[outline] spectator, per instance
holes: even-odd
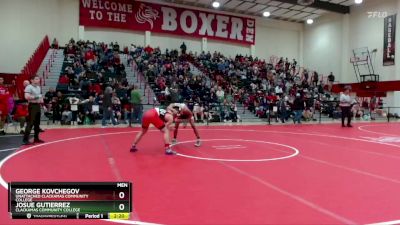
[[[60,84],[69,85],[70,83],[70,78],[69,80],[68,74],[65,74],[60,78],[58,83]]]
[[[57,96],[56,95],[55,89],[52,87],[50,87],[48,92],[46,92],[44,99],[44,103],[47,105],[52,101],[53,97]]]
[[[52,115],[53,123],[56,123],[56,121],[61,121],[61,114],[63,110],[63,100],[64,102],[63,96],[61,92],[57,92],[56,97],[53,97],[52,101],[51,102]]]
[[[303,116],[307,122],[313,119],[314,100],[311,95],[306,88],[307,91],[305,95],[306,96],[305,99],[306,106],[304,111]]]
[[[72,113],[69,102],[62,105],[63,109],[61,115],[61,124],[64,125],[71,125],[72,117]]]
[[[195,103],[193,110],[193,114],[196,122],[197,120],[198,122],[198,115],[200,115],[201,122],[205,121],[204,120],[204,107],[202,107],[199,103]]]
[[[332,87],[334,82],[335,82],[335,77],[332,72],[328,75],[328,90],[331,91],[332,91]]]
[[[187,47],[184,42],[183,42],[180,47],[181,51],[182,54],[186,54]]]
[[[101,87],[99,83],[97,83],[91,84],[90,82],[89,87],[89,91],[90,95],[100,94],[102,92]]]
[[[114,42],[116,43],[113,45],[113,51],[120,52],[120,44],[119,46],[118,42]]]
[[[345,118],[347,118],[347,127],[352,127],[351,122],[352,115],[351,114],[351,108],[352,100],[349,94],[350,94],[350,90],[351,88],[350,86],[346,86],[345,89],[345,91],[340,94],[340,105],[342,113],[342,127],[345,127]]]
[[[136,51],[136,46],[133,44],[131,44],[129,52],[129,54],[133,57]]]
[[[0,77],[0,135],[4,135],[6,134],[4,130],[5,123],[8,116],[8,103],[9,93],[7,88],[4,83],[4,78],[2,77]]]
[[[68,99],[71,111],[71,120],[72,122],[76,122],[76,120],[79,124],[81,121],[77,121],[78,117],[77,118],[78,112],[78,106],[80,103],[80,99],[75,96],[72,97],[69,97]]]
[[[132,86],[132,88],[130,98],[130,102],[132,105],[131,111],[132,110],[130,122],[139,123],[141,122],[141,120],[143,109],[142,100],[142,96],[137,88],[137,86]]]
[[[314,87],[318,85],[319,77],[318,73],[314,71],[313,76],[313,83]]]
[[[275,88],[275,94],[278,96],[282,96],[283,92],[283,90],[281,86],[279,85],[278,84]]]
[[[122,63],[118,62],[117,61],[114,65],[114,71],[116,75],[122,77],[126,77],[125,67]]]
[[[217,92],[216,90],[216,95],[218,99],[218,100],[220,103],[224,101],[225,93],[222,89],[221,85],[220,87],[219,85]]]
[[[106,127],[108,123],[108,122],[110,119],[113,125],[117,125],[117,123],[115,120],[113,111],[112,106],[112,93],[113,91],[111,87],[106,87],[104,94],[102,105],[103,110],[102,127]]]
[[[7,103],[8,115],[11,115],[13,112],[15,108],[15,101],[12,95],[9,94]]]
[[[166,86],[166,82],[165,78],[160,75],[158,75],[157,82],[158,87],[159,85],[160,90],[165,90]]]
[[[25,101],[18,101],[16,104],[16,106],[14,116],[14,120],[19,122],[20,126],[20,134],[24,134],[24,128],[27,116],[28,116],[28,103]]]
[[[279,98],[278,107],[278,111],[279,117],[282,123],[286,123],[285,122],[287,118],[287,105],[286,100],[287,102],[287,96],[283,97],[283,96]]]
[[[302,117],[305,106],[305,103],[303,99],[302,98],[300,93],[297,93],[293,105],[294,117],[293,121],[294,123],[298,122],[298,124],[301,124],[301,117]]]
[[[116,93],[114,91],[112,94],[112,108],[115,118],[117,118],[117,121],[121,120],[122,113],[122,109],[121,102]]]
[[[149,44],[144,50],[148,55],[151,55],[153,53],[154,49],[152,47],[151,48]]]
[[[58,42],[56,38],[54,38],[52,42],[51,48],[52,47],[54,49],[58,49],[59,47],[59,46]]]
[[[89,96],[89,98],[81,102],[81,105],[82,103],[84,110],[83,108],[84,113],[87,118],[87,120],[86,119],[85,117],[84,121],[89,121],[88,122],[89,124],[93,124],[95,123],[95,119],[99,113],[94,110],[93,110],[95,105],[97,105],[93,96]]]

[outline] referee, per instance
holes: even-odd
[[[24,91],[25,99],[29,102],[28,110],[29,114],[24,136],[23,139],[23,144],[26,145],[33,144],[29,140],[29,136],[33,126],[34,128],[34,143],[43,143],[45,142],[39,139],[40,126],[39,128],[40,123],[41,113],[41,105],[43,102],[43,97],[41,93],[41,89],[39,85],[40,83],[40,79],[38,75],[31,77],[31,84],[26,86]]]
[[[344,92],[340,94],[340,104],[342,117],[342,127],[345,127],[345,119],[347,116],[347,127],[352,127],[351,123],[352,113],[351,114],[352,101],[350,95],[350,91],[351,87],[350,86],[346,86]]]

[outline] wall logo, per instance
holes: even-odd
[[[151,28],[152,29],[153,29],[154,23],[154,19],[155,21],[158,17],[159,19],[159,13],[158,11],[153,9],[153,8],[142,3],[139,8],[135,16],[137,22],[141,24],[143,24],[147,22],[150,24]]]

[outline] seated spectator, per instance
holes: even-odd
[[[193,114],[196,122],[197,120],[198,122],[198,115],[200,115],[201,122],[205,121],[204,120],[204,107],[199,104],[200,103],[195,103],[194,107],[193,108]]]
[[[115,74],[118,76],[126,77],[125,67],[122,63],[118,62],[120,63],[115,62],[114,65],[113,64]]]
[[[16,104],[14,115],[14,117],[13,119],[18,122],[19,122],[20,126],[20,134],[24,134],[24,128],[27,116],[28,116],[28,103],[25,101],[18,101]]]
[[[5,133],[4,129],[5,123],[8,117],[8,104],[9,94],[8,89],[5,85],[4,82],[4,78],[0,77],[0,135],[5,135]]]
[[[45,106],[46,105],[48,105],[56,95],[55,89],[52,87],[50,87],[48,92],[46,92],[44,99]]]
[[[166,82],[165,78],[160,75],[158,75],[157,82],[158,87],[159,85],[160,90],[165,90],[166,86]]]
[[[61,115],[63,108],[63,100],[64,102],[63,96],[61,92],[57,92],[57,94],[55,98],[54,96],[50,104],[52,113],[52,118],[54,124],[57,121],[61,121]]]
[[[99,113],[98,111],[93,110],[95,105],[97,105],[93,96],[89,96],[89,98],[81,102],[81,103],[83,106],[83,110],[84,114],[87,119],[85,118],[83,121],[88,121],[89,124],[94,124],[95,122],[96,117],[100,114]]]
[[[116,93],[114,92],[112,93],[112,97],[111,102],[112,100],[112,106],[115,118],[117,119],[117,121],[121,120],[122,113],[122,109],[121,102]]]
[[[58,83],[61,84],[68,85],[70,84],[70,80],[68,76],[68,74],[65,74],[61,77],[60,78]]]
[[[225,92],[223,91],[221,86],[219,86],[217,92],[216,90],[216,95],[218,99],[219,102],[223,102],[225,98]]]
[[[86,65],[88,69],[91,69],[92,67],[95,63],[95,54],[91,48],[89,48],[87,52],[86,50],[85,57]]]
[[[120,51],[120,47],[118,43],[119,42],[115,42],[113,46],[111,47],[113,47],[113,51],[119,52]]]
[[[69,61],[73,60],[75,58],[76,52],[77,54],[76,47],[72,44],[74,43],[69,43],[65,49],[64,52],[65,50],[65,55],[67,55]]]
[[[136,49],[136,45],[132,44],[131,45],[129,50],[129,54],[133,57],[135,55]]]
[[[89,85],[89,91],[90,95],[100,94],[102,92],[100,84],[96,83],[92,84],[91,82]]]
[[[64,125],[71,125],[72,117],[72,112],[70,108],[70,105],[67,103],[63,105],[63,110],[61,116],[61,124]]]
[[[71,113],[71,121],[74,122],[76,121],[79,123],[82,121],[77,121],[77,119],[78,119],[77,115],[78,117],[78,106],[80,103],[80,99],[75,96],[68,98],[68,102],[70,107]]]
[[[144,51],[149,55],[151,55],[153,53],[154,49],[148,45],[145,49],[144,47]]]
[[[353,117],[359,119],[363,117],[364,113],[361,106],[360,107],[359,100],[356,98],[357,103],[353,105],[352,110],[351,108],[351,112],[353,116]]]
[[[15,101],[12,95],[9,94],[7,104],[8,111],[8,115],[11,115],[13,113],[15,106]]]
[[[85,76],[82,76],[80,81],[79,84],[79,88],[82,92],[82,96],[86,98],[89,95],[90,91],[90,82],[88,78],[84,75]]]

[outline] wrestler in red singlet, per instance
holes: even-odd
[[[140,140],[144,134],[148,131],[150,124],[153,124],[157,128],[164,134],[165,152],[168,155],[172,155],[176,153],[170,148],[170,141],[169,130],[170,126],[173,122],[173,117],[178,113],[173,109],[169,108],[165,109],[156,108],[148,110],[144,114],[142,120],[142,129],[137,135],[130,150],[132,153],[137,151],[136,145]]]

